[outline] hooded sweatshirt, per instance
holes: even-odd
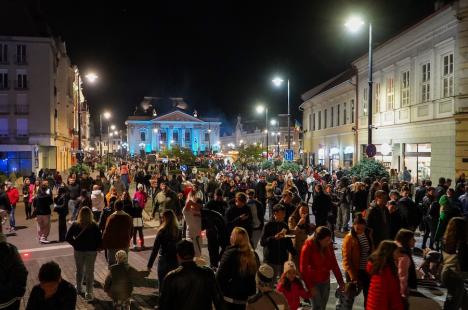
[[[101,212],[103,209],[105,205],[104,202],[104,196],[101,190],[93,190],[91,194],[92,210],[93,211],[97,211]]]

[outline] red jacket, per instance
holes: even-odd
[[[147,198],[148,196],[146,192],[138,191],[136,191],[134,195],[134,200],[137,200],[138,202],[138,206],[142,209],[146,208],[145,207],[146,201],[147,203]]]
[[[279,282],[277,286],[277,291],[281,292],[286,298],[287,299],[290,310],[297,310],[300,306],[300,298],[307,299],[311,298],[310,293],[307,291],[305,289],[302,285],[296,282],[292,282],[290,291],[287,291],[285,287],[283,286],[281,282]]]
[[[14,187],[12,187],[6,191],[7,194],[11,205],[16,205],[19,199],[19,194],[18,190]]]
[[[313,288],[316,284],[328,282],[330,279],[330,272],[332,270],[340,286],[344,286],[344,283],[340,269],[337,262],[332,243],[329,247],[322,255],[312,238],[309,238],[305,243],[302,249],[300,259],[300,271],[305,282],[308,288]]]
[[[398,275],[394,274],[389,266],[387,266],[378,274],[372,275],[368,294],[366,310],[403,310],[404,308],[403,300],[400,294],[400,287]],[[367,271],[370,273],[373,264],[369,262],[367,266]]]

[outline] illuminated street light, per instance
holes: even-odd
[[[365,23],[363,19],[359,16],[352,16],[348,18],[344,25],[350,32],[354,33],[357,33],[362,27]]]
[[[98,76],[93,72],[91,72],[85,75],[85,76],[87,80],[91,83],[94,83],[98,78]]]
[[[282,85],[281,84],[285,81],[279,77],[275,77],[272,81],[274,84],[274,85],[278,87]]]
[[[116,126],[115,125],[111,125],[110,128],[111,130],[115,130],[116,128]]]
[[[111,118],[111,113],[109,111],[105,111],[103,114],[104,118],[107,120]]]
[[[277,124],[277,120],[275,119],[271,119],[270,123],[273,127],[274,126]]]
[[[158,133],[158,128],[154,128],[153,131],[154,133]]]
[[[265,113],[265,128],[264,132],[266,135],[266,145],[267,161],[268,159],[268,107],[265,106],[261,104],[256,107],[256,110],[259,115],[260,114]]]
[[[288,78],[287,83],[287,116],[288,136],[288,149],[290,149],[291,138],[290,127],[290,82]],[[272,81],[273,83],[276,87],[280,87],[283,83],[284,81],[283,79],[279,77],[275,77]]]

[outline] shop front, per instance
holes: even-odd
[[[407,143],[403,145],[404,147],[404,166],[410,171],[412,178],[412,183],[417,183],[424,179],[429,179],[431,175],[431,143]]]

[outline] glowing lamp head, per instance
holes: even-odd
[[[115,125],[111,125],[110,128],[111,130],[115,130],[116,128],[116,126]]]
[[[271,125],[274,126],[277,124],[277,120],[276,119],[272,119],[270,122]]]
[[[256,107],[256,112],[260,114],[264,112],[265,111],[265,107],[262,105],[260,105]]]
[[[274,85],[278,87],[281,86],[284,81],[284,80],[279,77],[275,77],[272,81]]]
[[[91,72],[87,74],[86,73],[85,77],[90,83],[94,83],[98,78],[98,76],[93,72]]]
[[[110,119],[111,117],[111,113],[107,111],[103,113],[104,118],[106,119]]]
[[[363,27],[365,23],[363,19],[361,17],[357,16],[351,16],[344,24],[347,29],[352,33],[357,33]]]

